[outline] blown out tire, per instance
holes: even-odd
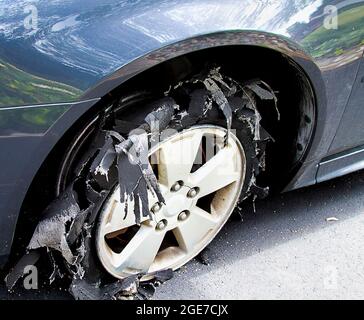
[[[89,178],[95,174],[91,170],[91,163],[104,143],[102,138],[104,130],[119,128],[121,134],[126,135],[133,129],[138,127],[149,113],[158,108],[163,99],[144,98],[142,99],[127,99],[118,104],[117,108],[107,112],[100,121],[93,122],[93,125],[88,125],[83,133],[85,137],[79,137],[67,153],[63,167],[64,171],[60,175],[59,186],[65,186],[72,181],[76,181],[78,190],[82,195],[80,201],[93,202],[91,215],[96,223],[91,231],[90,236],[84,239],[85,254],[81,263],[82,267],[82,278],[87,279],[88,283],[112,282],[114,278],[122,279],[130,275],[149,271],[129,268],[120,272],[112,271],[100,253],[100,242],[104,236],[100,237],[100,229],[105,217],[105,207],[110,206],[110,200],[114,195],[119,183],[116,162],[110,169],[107,174],[96,178]],[[255,102],[253,95],[233,95],[228,96],[229,103],[234,112],[231,126],[233,139],[236,139],[236,143],[243,152],[244,166],[243,178],[236,193],[234,204],[247,198],[264,162],[264,146],[266,142],[264,139],[257,140],[257,129],[260,137],[264,131],[261,127],[257,128],[254,124],[258,123]],[[210,108],[208,112],[202,115],[200,111],[210,93],[204,88],[195,88],[190,86],[175,94],[170,94],[188,113],[181,112],[181,108],[175,108],[175,118],[179,121],[172,121],[167,128],[176,130],[181,135],[194,129],[213,128],[226,133],[226,119],[222,111],[218,107]],[[128,244],[126,239],[116,239],[130,232],[129,241],[138,233],[131,226],[125,231],[115,235],[116,240],[111,238],[107,245],[122,251]],[[163,264],[163,269],[168,267],[177,268],[198,254],[213,238],[223,225],[223,222],[208,240],[204,242],[204,246],[200,247],[181,262],[170,265]],[[149,227],[157,229],[159,221],[154,221],[152,225],[148,222]],[[197,167],[196,172],[208,161],[203,158],[204,162]],[[233,210],[229,211],[222,221],[225,222]],[[185,95],[189,99],[181,99],[181,95]],[[185,194],[193,187],[187,187]],[[227,165],[231,159],[225,158]],[[171,192],[169,184],[166,192]],[[158,269],[152,267],[152,271],[158,271]],[[179,217],[177,212],[174,218]],[[142,220],[142,226],[146,222]],[[220,151],[224,146],[220,146]],[[164,141],[159,144],[163,145]]]

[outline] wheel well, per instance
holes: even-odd
[[[280,114],[280,119],[278,122],[276,110],[263,103],[259,111],[262,116],[262,125],[276,141],[268,146],[266,175],[261,176],[262,182],[270,186],[273,190],[280,191],[287,185],[302,163],[311,143],[316,121],[316,98],[309,79],[302,69],[291,58],[271,49],[254,46],[225,46],[202,50],[169,60],[154,67],[133,78],[114,90],[111,95],[117,96],[136,90],[143,90],[163,93],[173,86],[204,70],[208,66],[222,67],[220,72],[240,82],[259,78],[269,85],[276,93],[278,100],[277,107]]]
[[[22,206],[17,228],[15,239],[23,239],[21,246],[28,241],[40,215],[35,213],[41,213],[55,196],[55,184],[65,149],[79,133],[88,121],[95,117],[95,114],[119,97],[139,91],[156,92],[161,95],[171,87],[199,72],[209,65],[220,67],[223,73],[236,80],[241,81],[259,78],[270,85],[278,97],[278,107],[281,118],[278,122],[276,111],[263,105],[260,110],[263,125],[276,141],[269,145],[267,152],[266,174],[260,178],[262,183],[271,186],[273,190],[280,190],[287,184],[302,162],[309,147],[314,128],[316,114],[314,93],[307,77],[297,64],[287,57],[270,49],[252,46],[227,46],[197,51],[162,63],[132,78],[102,98],[100,102],[85,115],[64,135],[51,152],[39,170],[29,189]]]

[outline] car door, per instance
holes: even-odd
[[[350,98],[345,110],[337,132],[330,149],[331,153],[335,153],[349,151],[354,148],[364,147],[364,58],[362,58],[361,64],[357,75],[355,84],[354,84]]]

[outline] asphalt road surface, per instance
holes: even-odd
[[[176,276],[157,291],[155,299],[331,299],[364,299],[364,171],[326,183],[278,196],[256,204],[256,213],[247,207],[243,222],[233,218],[224,228],[218,237],[209,247],[207,255],[211,265],[205,266],[196,261],[190,263],[175,275]]]
[[[354,174],[312,187],[276,196],[256,203],[256,213],[250,204],[244,208],[243,221],[236,214],[222,230],[219,236],[210,245],[205,255],[210,265],[206,266],[195,259],[176,273],[174,278],[160,287],[155,295],[154,299],[364,299],[364,172],[359,172]],[[0,298],[50,299],[69,298],[67,294],[54,291],[35,294],[30,291],[9,297],[0,286]]]

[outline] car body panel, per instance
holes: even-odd
[[[7,89],[6,94],[0,94],[0,106],[41,103],[55,103],[79,100],[85,92],[129,62],[154,50],[200,35],[236,30],[251,30],[268,33],[287,39],[303,48],[322,71],[330,70],[357,60],[362,51],[361,34],[355,35],[348,44],[340,33],[337,43],[330,41],[333,30],[327,30],[322,26],[326,23],[325,8],[334,4],[342,11],[352,10],[352,6],[362,8],[363,1],[354,0],[344,1],[332,0],[290,1],[286,0],[276,1],[252,0],[241,1],[233,0],[222,1],[214,0],[185,1],[175,0],[154,0],[134,1],[108,0],[102,1],[90,0],[49,1],[43,0],[33,1],[30,6],[28,1],[20,0],[16,1],[4,0],[0,5],[2,9],[0,36],[0,63],[11,70],[9,75],[0,82],[2,90]],[[22,88],[16,89],[17,81],[12,83],[15,88],[8,86],[12,75],[16,81],[22,79],[30,83],[30,88]],[[29,29],[29,16],[36,13],[37,21],[34,27]],[[344,101],[350,92],[350,86],[342,91]],[[351,77],[347,83],[352,83],[354,79],[351,72]],[[23,95],[21,104],[19,95]],[[356,19],[349,27],[356,24]]]
[[[364,168],[364,145],[362,145],[345,151],[325,158],[320,162],[316,180],[320,183],[331,179],[351,173],[360,170]]]
[[[357,75],[357,79],[352,91],[352,93],[348,104],[346,108],[337,132],[329,151],[330,154],[338,153],[364,144],[364,71],[364,57],[363,59]],[[348,134],[348,128],[350,128],[350,134]]]
[[[12,121],[5,121],[0,127],[0,150],[6,150],[0,153],[0,163],[2,167],[0,174],[0,258],[9,254],[12,242],[20,209],[29,187],[40,167],[50,152],[59,140],[78,118],[100,99],[94,99],[74,104],[70,103],[66,104],[45,105],[39,106],[31,106],[16,108],[6,108],[0,109],[0,119],[8,119]],[[15,123],[17,127],[11,127]]]
[[[322,182],[340,176],[360,170],[364,168],[364,107],[364,59],[363,57],[357,76],[349,101],[346,107],[342,118],[334,139],[331,145],[327,156],[320,162],[317,174],[317,182]]]
[[[9,150],[9,158],[3,152],[0,158],[0,166],[5,169],[0,181],[0,244],[0,257],[9,254],[15,226],[21,205],[33,178],[46,157],[65,132],[105,94],[128,79],[144,70],[174,57],[195,51],[218,46],[239,45],[249,45],[265,47],[282,53],[297,63],[307,75],[313,86],[318,110],[315,134],[305,161],[285,190],[289,190],[316,183],[317,165],[327,154],[348,101],[356,78],[363,52],[361,13],[364,6],[364,1],[352,0],[267,1],[263,0],[228,1],[206,0],[193,1],[165,0],[106,0],[102,2],[95,0],[46,1],[2,0],[0,8],[0,150]],[[344,22],[355,29],[348,42],[345,36],[331,27],[326,10],[328,5],[335,5],[341,14],[354,9],[359,11],[354,21]],[[35,12],[37,19],[37,28],[28,28],[30,22]],[[338,41],[331,41],[334,33]],[[24,158],[20,149],[27,153]]]

